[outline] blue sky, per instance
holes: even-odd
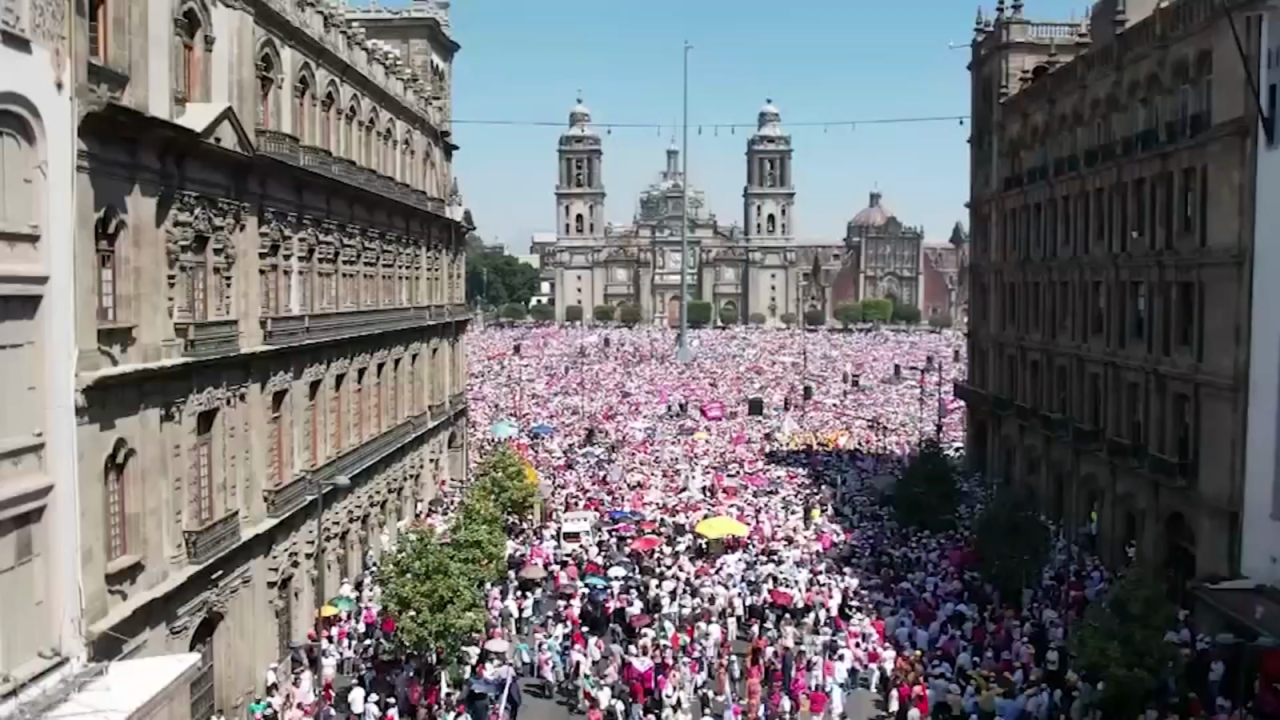
[[[965,115],[968,111],[967,48],[952,51],[948,45],[970,40],[976,5],[958,0],[794,0],[787,2],[744,0],[453,0],[452,25],[462,50],[455,63],[453,96],[455,119],[557,122],[554,127],[457,124],[455,172],[484,239],[502,241],[511,252],[526,253],[531,232],[553,230],[556,141],[580,88],[596,122],[663,124],[663,129],[616,129],[603,137],[607,219],[620,223],[630,221],[639,191],[656,177],[681,112],[681,46],[685,38],[694,45],[690,63],[690,176],[722,223],[740,221],[746,130],[713,129],[717,124],[751,123],[767,97],[775,100],[785,123],[833,123],[791,128],[797,191],[796,232],[803,237],[841,238],[846,220],[867,204],[869,190],[878,187],[890,209],[905,223],[924,226],[929,241],[945,241],[954,222],[967,216],[967,129],[954,122],[849,125],[848,121],[903,117]],[[1028,0],[1026,14],[1037,19],[1066,19],[1074,8],[1078,18],[1085,4],[1060,0]]]

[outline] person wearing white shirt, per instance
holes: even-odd
[[[352,687],[348,694],[347,699],[348,706],[351,712],[354,717],[359,717],[364,714],[366,703],[366,693],[363,687],[357,684]]]

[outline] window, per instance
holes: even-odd
[[[331,400],[331,409],[330,413],[331,419],[331,447],[333,452],[340,453],[345,449],[345,439],[347,435],[345,424],[348,414],[345,382],[346,374],[342,373],[335,376],[333,382],[334,393]]]
[[[39,159],[35,151],[34,136],[28,123],[16,113],[0,111],[0,230],[20,232],[29,232],[36,229],[36,215],[37,199],[35,189]]]
[[[203,89],[201,81],[201,53],[199,43],[203,24],[195,8],[189,8],[183,15],[179,24],[181,47],[181,56],[180,99],[184,102],[200,102],[203,98]]]
[[[317,379],[309,384],[307,399],[307,426],[308,462],[310,467],[314,468],[319,466],[323,457],[323,419],[321,415],[323,382]]]
[[[1142,445],[1145,441],[1143,430],[1143,412],[1141,392],[1141,385],[1137,382],[1128,382],[1126,386],[1125,399],[1125,410],[1128,419],[1127,426],[1127,439],[1135,445]]]
[[[387,386],[388,408],[391,425],[397,424],[402,418],[399,394],[399,385],[398,381],[401,369],[401,362],[398,358],[392,361],[390,374],[387,377]]]
[[[106,461],[104,469],[105,497],[106,561],[111,562],[125,556],[128,551],[126,502],[127,484],[127,475],[131,453],[127,450],[114,452]]]
[[[298,80],[295,89],[296,104],[294,115],[294,123],[295,133],[301,143],[310,143],[312,138],[310,130],[311,116],[311,108],[314,102],[310,77],[306,74],[302,74]]]
[[[575,215],[574,226],[574,230],[576,234],[584,234],[584,218],[583,214],[579,213]]]
[[[776,233],[776,219],[774,214],[771,213],[766,216],[766,232],[771,235]]]
[[[1104,332],[1106,305],[1103,283],[1100,281],[1092,281],[1091,286],[1091,298],[1092,310],[1090,319],[1089,332],[1090,336],[1094,336]]]
[[[367,369],[362,368],[357,371],[356,379],[352,388],[351,413],[351,420],[352,428],[351,437],[354,443],[359,443],[365,436],[366,423],[368,410],[366,406],[366,399],[364,395],[367,379]]]
[[[209,316],[208,287],[208,268],[203,258],[204,248],[199,246],[198,250],[199,254],[188,266],[186,270],[188,277],[188,304],[192,320],[197,322],[207,320]]]
[[[270,470],[273,487],[280,487],[288,483],[291,478],[292,462],[289,446],[290,429],[288,407],[288,390],[280,390],[273,394],[271,400],[271,415],[269,420],[271,464]]]
[[[213,495],[213,435],[217,417],[217,410],[208,410],[199,414],[197,418],[196,438],[193,453],[191,494],[190,499],[191,519],[197,527],[202,527],[212,522],[214,518]]]
[[[368,427],[371,436],[381,433],[384,429],[386,404],[384,398],[384,394],[387,390],[386,383],[386,363],[381,363],[376,366],[372,380],[372,386],[370,396],[371,406]]]
[[[330,88],[321,104],[321,118],[320,147],[333,153],[338,150],[339,122],[338,118],[339,114],[335,108],[337,101],[336,91]]]
[[[1207,166],[1201,165],[1199,173],[1198,204],[1197,218],[1198,222],[1197,227],[1198,243],[1201,248],[1207,247],[1208,238],[1208,189]]]
[[[258,121],[259,127],[266,129],[275,129],[275,105],[277,78],[278,70],[272,54],[268,52],[264,52],[259,59],[257,66],[259,113]]]
[[[359,106],[354,101],[348,108],[343,129],[342,146],[342,154],[350,161],[360,164],[360,156],[356,125],[359,114]]]
[[[378,120],[376,111],[371,116],[363,126],[363,164],[376,172],[380,169],[379,160],[379,154],[377,150],[375,138],[375,133]]]
[[[1182,191],[1181,216],[1181,231],[1186,234],[1193,231],[1195,227],[1194,220],[1194,213],[1197,202],[1197,192],[1196,188],[1197,176],[1197,169],[1192,167],[1182,169],[1181,186]]]
[[[90,0],[88,6],[88,45],[90,57],[99,62],[105,61],[107,57],[107,44],[109,27],[108,18],[108,9],[106,0]]]
[[[1174,321],[1176,325],[1175,340],[1176,346],[1188,348],[1192,345],[1194,338],[1196,299],[1197,295],[1195,283],[1189,281],[1177,282],[1176,295],[1176,307],[1174,311]]]
[[[1065,365],[1059,365],[1055,368],[1054,411],[1060,414],[1067,414],[1069,411],[1069,391],[1068,372]]]
[[[1174,395],[1173,402],[1173,425],[1176,459],[1182,462],[1191,462],[1194,456],[1193,437],[1193,417],[1191,397],[1185,394],[1179,393]]]
[[[120,221],[113,208],[107,207],[95,224],[96,283],[97,317],[101,323],[116,323],[119,318],[117,298],[118,288],[118,269],[117,240],[119,233]]]
[[[37,659],[39,653],[49,645],[51,621],[50,606],[47,601],[46,568],[44,560],[45,540],[42,509],[36,509],[0,521],[0,592],[6,599],[6,611],[0,618],[0,629],[5,640],[0,646],[0,665],[7,672],[12,672]],[[7,605],[12,600],[12,609]]]
[[[1131,337],[1136,340],[1141,340],[1146,337],[1147,329],[1146,325],[1147,319],[1147,295],[1145,282],[1139,281],[1130,282],[1130,308],[1129,329]]]
[[[1102,387],[1101,376],[1096,373],[1090,373],[1088,382],[1089,392],[1089,417],[1091,426],[1099,429],[1103,428],[1105,403]]]
[[[417,415],[421,406],[419,395],[420,393],[418,378],[419,366],[419,356],[415,354],[410,356],[408,364],[408,393],[407,410],[410,415]]]

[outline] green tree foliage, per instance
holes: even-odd
[[[849,327],[862,321],[862,306],[854,302],[848,302],[838,305],[834,310],[834,317],[844,328],[848,329]]]
[[[739,323],[740,316],[736,306],[722,306],[719,311],[719,320],[722,325],[734,325]]]
[[[698,328],[707,326],[712,322],[713,312],[713,308],[710,302],[696,300],[688,302],[688,322],[690,327]]]
[[[466,290],[468,302],[479,300],[490,306],[501,306],[507,303],[516,303],[527,305],[537,292],[540,273],[536,268],[510,255],[485,248],[477,236],[473,235],[468,240],[466,264]]]
[[[524,462],[520,455],[504,444],[483,460],[476,473],[475,479],[468,490],[469,494],[482,496],[490,500],[502,516],[525,516],[531,511],[537,494],[537,487],[528,481]]]
[[[505,526],[503,515],[494,500],[488,495],[469,491],[459,505],[449,530],[448,543],[452,555],[471,577],[474,587],[478,588],[489,582],[496,582],[504,576],[506,543]]]
[[[860,302],[863,320],[869,322],[887,322],[891,319],[893,311],[893,303],[887,299],[877,298],[867,298]]]
[[[930,316],[927,323],[934,328],[944,329],[952,327],[953,323],[952,317],[947,313],[941,313]]]
[[[975,524],[975,546],[983,576],[999,590],[1005,603],[1020,602],[1022,589],[1038,577],[1049,555],[1051,544],[1050,530],[1041,518],[1032,498],[1023,493],[1012,491],[1001,493],[983,509]]]
[[[821,327],[825,325],[826,320],[825,313],[819,309],[814,308],[805,311],[803,318],[806,327]]]
[[[914,325],[919,323],[921,318],[921,312],[919,308],[912,305],[903,304],[893,305],[892,314],[892,320],[897,323],[910,324]]]
[[[553,321],[555,317],[555,310],[554,306],[546,303],[541,303],[530,306],[529,313],[533,320],[544,323]]]
[[[611,322],[615,319],[616,307],[609,305],[598,305],[593,308],[593,319],[599,323],[604,323]]]
[[[378,569],[383,605],[397,619],[396,640],[406,650],[425,654],[440,648],[450,652],[467,645],[470,638],[484,629],[487,612],[473,573],[459,563],[450,546],[443,543],[433,529],[414,529],[397,537],[397,551],[381,561]]]
[[[748,319],[749,319],[750,324],[758,326],[764,325],[767,321],[767,317],[762,313],[756,312],[750,314]]]
[[[916,456],[912,458],[901,477],[894,486],[894,505],[896,520],[904,525],[930,531],[942,531],[954,526],[960,491],[956,482],[954,468],[936,441],[928,440],[922,444]]]
[[[581,323],[584,316],[584,311],[582,306],[578,305],[567,305],[564,312],[565,321],[569,323]]]
[[[500,310],[500,316],[504,319],[510,321],[520,321],[525,319],[527,315],[527,311],[524,305],[519,303],[511,302],[502,306]]]
[[[619,320],[624,326],[632,327],[640,323],[642,319],[642,313],[640,308],[635,305],[627,304],[619,309]]]
[[[1111,588],[1102,602],[1093,603],[1087,608],[1082,622],[1073,628],[1071,638],[1072,666],[1080,672],[1098,675],[1105,684],[1098,703],[1104,717],[1120,718],[1141,716],[1147,702],[1165,678],[1179,677],[1181,657],[1176,646],[1164,641],[1164,636],[1176,619],[1176,608],[1166,599],[1162,586],[1147,574],[1135,571],[1124,576]]]

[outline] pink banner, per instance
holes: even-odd
[[[705,420],[722,420],[726,414],[723,402],[713,402],[701,405],[701,412]]]

